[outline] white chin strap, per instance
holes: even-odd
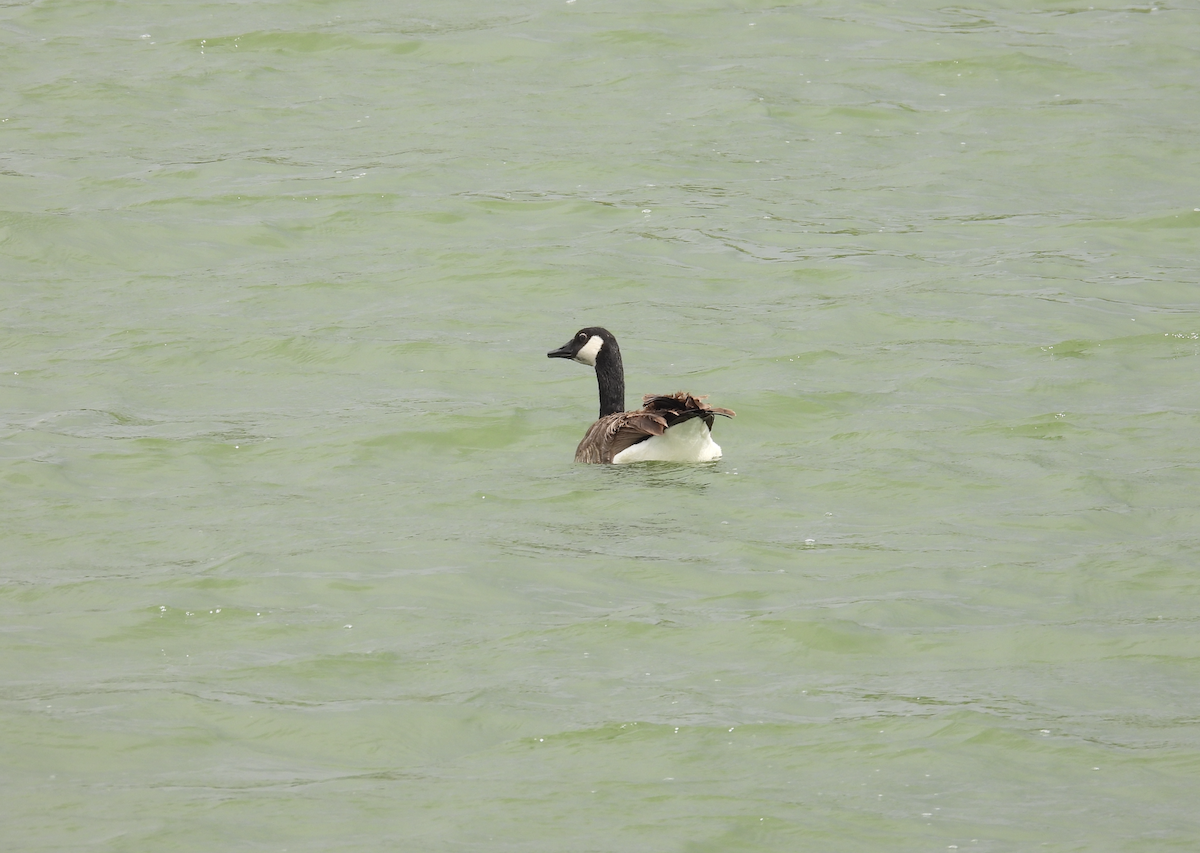
[[[574,356],[573,360],[589,366],[595,366],[596,358],[602,347],[604,342],[602,338],[597,335],[593,335],[588,341]]]

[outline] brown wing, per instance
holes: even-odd
[[[600,419],[591,425],[577,449],[575,461],[586,463],[611,463],[614,456],[631,446],[652,436],[663,434],[668,427],[668,420],[660,415],[644,411],[617,413]]]
[[[602,457],[605,431],[607,427],[607,422],[612,416],[595,421],[588,429],[577,448],[574,460],[578,463],[601,463],[605,461]]]
[[[644,411],[663,413],[667,417],[670,426],[695,417],[703,417],[711,429],[714,414],[731,418],[736,415],[732,410],[710,406],[704,402],[705,396],[696,397],[689,393],[680,391],[672,395],[646,395],[643,400]]]
[[[623,413],[621,425],[611,435],[607,449],[608,461],[630,446],[654,436],[662,435],[668,427],[667,420],[659,415],[642,412]]]

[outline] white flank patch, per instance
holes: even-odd
[[[588,366],[595,366],[596,358],[602,347],[604,342],[602,338],[597,335],[593,335],[589,340],[572,359]]]
[[[648,461],[686,462],[709,462],[722,458],[721,448],[712,440],[711,433],[703,418],[696,417],[669,429],[661,436],[654,436],[630,447],[613,457],[613,463],[626,463]]]

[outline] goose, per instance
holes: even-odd
[[[708,462],[722,458],[721,448],[712,440],[711,431],[715,415],[734,418],[734,411],[708,406],[703,399],[686,392],[678,392],[672,395],[645,395],[642,410],[624,411],[624,372],[619,346],[613,334],[602,327],[586,327],[577,332],[573,338],[561,347],[548,353],[548,358],[566,358],[595,368],[599,391],[600,406],[599,419],[590,426],[576,451],[575,461],[586,463],[625,463],[645,461]]]

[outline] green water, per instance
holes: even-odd
[[[1200,837],[1200,465],[1198,461],[1200,16],[1193,4],[817,2],[799,4],[350,2],[132,4],[51,0],[0,5],[0,451],[0,841],[10,851],[1194,851]],[[605,324],[622,339],[630,396],[687,389],[739,414],[716,428],[726,458],[712,465],[574,466],[573,449],[596,411],[595,381],[583,367],[544,357],[581,325]]]

